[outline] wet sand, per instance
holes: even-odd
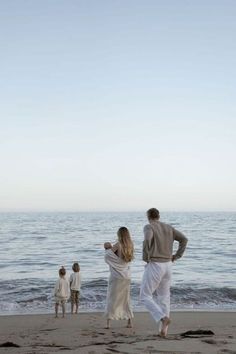
[[[55,319],[53,315],[34,315],[0,316],[0,353],[31,354],[42,354],[55,353],[68,354],[77,353],[81,354],[114,353],[134,353],[145,354],[158,353],[195,354],[199,353],[236,354],[236,312],[208,312],[191,311],[187,312],[175,312],[171,314],[172,321],[167,339],[158,337],[158,327],[148,313],[135,313],[133,329],[126,329],[126,321],[112,321],[112,326],[110,330],[105,330],[105,320],[102,313],[83,313],[76,315],[67,314],[64,319],[60,317]],[[211,330],[214,334],[198,334],[194,338],[181,336],[181,334],[190,330],[194,331],[205,330]]]

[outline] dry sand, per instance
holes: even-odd
[[[156,353],[165,353],[192,354],[201,353],[236,354],[236,312],[197,312],[173,312],[171,315],[172,321],[167,339],[164,339],[157,336],[157,327],[148,313],[135,313],[134,328],[130,329],[125,328],[126,322],[122,321],[112,321],[112,328],[108,330],[104,329],[105,323],[105,319],[101,313],[86,313],[75,315],[68,314],[65,319],[60,318],[56,319],[51,315],[0,316],[0,345],[6,342],[14,343],[20,347],[0,347],[0,353],[30,354],[37,353],[43,354],[54,353],[68,354],[78,353],[85,354],[108,353],[112,354],[120,353],[124,354],[129,353],[137,353],[141,354]],[[214,335],[202,336],[195,338],[187,338],[181,337],[181,333],[190,330],[198,330],[201,329],[214,331]]]

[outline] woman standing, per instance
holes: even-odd
[[[107,328],[110,328],[110,320],[128,320],[127,327],[130,328],[132,327],[132,322],[133,314],[130,303],[130,286],[131,280],[130,267],[129,263],[133,260],[134,256],[134,250],[133,243],[129,231],[126,227],[120,227],[117,233],[118,237],[118,242],[113,246],[108,242],[104,243],[105,253],[105,262],[109,265],[110,269],[110,275],[108,284],[107,301],[105,315],[107,319]]]

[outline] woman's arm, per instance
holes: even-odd
[[[114,244],[112,248],[111,248],[114,253],[119,256],[120,252],[120,246],[119,242],[118,242]]]
[[[114,253],[119,249],[119,242],[115,243],[112,247],[113,248],[111,248]]]

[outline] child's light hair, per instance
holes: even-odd
[[[117,233],[119,242],[121,247],[121,255],[125,262],[129,262],[133,260],[134,256],[134,248],[129,231],[126,227],[120,227]]]
[[[59,270],[59,276],[61,276],[61,277],[66,275],[66,269],[62,266]]]
[[[75,272],[79,272],[80,271],[80,267],[78,262],[75,262],[72,267],[72,270]]]

